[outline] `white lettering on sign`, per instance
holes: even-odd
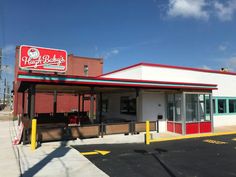
[[[43,55],[45,56],[40,56],[37,58],[36,59],[29,57],[26,56],[22,57],[22,61],[24,62],[24,65],[31,65],[28,67],[32,67],[36,68],[41,65],[55,65],[60,66],[61,64],[61,63],[65,62],[65,59],[61,56],[60,58],[56,58],[55,54],[51,59],[49,55]]]

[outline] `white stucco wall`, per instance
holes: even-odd
[[[153,120],[156,121],[157,119],[157,115],[163,115],[163,120],[159,120],[159,130],[160,132],[164,132],[166,131],[165,108],[165,94],[161,92],[145,92],[145,91],[141,93],[142,99],[142,116],[141,114],[142,121],[151,120],[149,121]]]
[[[227,126],[229,126],[236,125],[236,115],[215,115],[213,119],[213,123],[214,127]]]
[[[137,67],[126,69],[128,70],[121,70],[121,71],[110,74],[103,76],[100,77],[109,78],[116,78],[131,79],[136,79],[141,80],[142,78],[142,66],[137,66]]]

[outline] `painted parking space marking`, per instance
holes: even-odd
[[[232,141],[236,141],[236,138],[233,138]]]
[[[81,152],[82,155],[98,155],[99,154],[104,156],[105,155],[109,154],[110,152],[111,151],[97,150],[93,150],[95,151],[85,152]]]
[[[204,140],[202,141],[207,143],[220,145],[221,144],[228,144],[228,142],[221,141],[209,139]]]

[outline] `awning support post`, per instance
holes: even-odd
[[[53,116],[55,116],[57,112],[57,92],[58,91],[54,90],[53,101]]]

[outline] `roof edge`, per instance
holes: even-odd
[[[106,73],[99,76],[97,77],[100,77],[115,73],[132,68],[139,66],[143,66],[158,67],[174,69],[186,70],[193,71],[201,72],[212,73],[221,74],[232,75],[236,75],[236,72],[221,71],[217,70],[204,69],[198,68],[189,67],[181,66],[168,65],[162,64],[158,64],[150,63],[140,62],[142,63],[138,63],[127,67],[122,68]]]

